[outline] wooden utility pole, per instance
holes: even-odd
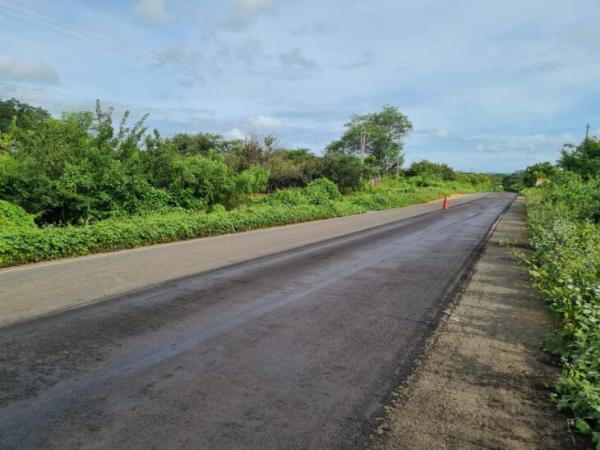
[[[585,139],[587,140],[589,137],[589,133],[591,126],[591,125],[589,122],[586,126],[586,132]]]
[[[366,132],[363,128],[361,131],[360,140],[360,156],[361,162],[363,162],[365,158],[366,142]]]

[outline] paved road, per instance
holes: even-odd
[[[390,389],[405,377],[442,314],[450,293],[493,223],[514,197],[506,193],[467,202],[446,212],[435,211],[360,232],[167,283],[148,290],[0,330],[0,448],[135,448],[360,448]]]
[[[106,253],[5,269],[0,270],[0,327],[63,310],[71,309],[136,290],[143,289],[168,281],[295,248],[440,209],[441,200],[432,203],[333,219],[309,222],[288,226],[172,243],[110,253]],[[451,201],[453,206],[487,194],[471,194]]]

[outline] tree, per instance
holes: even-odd
[[[565,145],[561,153],[561,157],[559,160],[558,165],[565,170],[577,173],[585,179],[593,178],[600,176],[600,140],[592,138],[586,138],[579,146],[575,147],[572,145]]]
[[[166,139],[166,142],[173,145],[173,147],[178,154],[185,155],[201,155],[206,156],[211,151],[221,151],[224,145],[224,141],[223,137],[217,134],[206,133],[188,134],[179,133],[170,138]]]
[[[383,170],[390,171],[398,164],[403,162],[404,158],[402,153],[404,136],[412,129],[412,125],[408,118],[395,107],[387,105],[379,112],[362,115],[354,115],[349,122],[344,125],[347,129],[340,139],[333,142],[326,149],[326,154],[335,154],[344,153],[356,156],[360,155],[361,132],[366,132],[366,156],[372,156]]]
[[[34,128],[46,119],[50,117],[50,115],[46,110],[28,105],[13,98],[5,101],[0,100],[0,133],[4,133],[8,131],[13,121],[17,124],[15,125],[22,129],[29,129]]]
[[[176,200],[178,205],[192,209],[200,209],[217,204],[228,206],[236,181],[228,166],[223,162],[221,157],[213,153],[205,157],[200,155],[182,156],[176,158],[173,167],[173,176],[169,190]]]
[[[438,178],[448,181],[455,180],[457,176],[456,172],[449,166],[443,163],[436,163],[426,160],[422,160],[417,162],[412,163],[408,171],[408,176],[426,176]]]
[[[346,193],[352,191],[359,190],[361,186],[361,179],[366,169],[359,159],[355,156],[344,154],[335,154],[325,157],[323,173],[327,178],[335,183],[339,187],[340,191]]]
[[[557,173],[557,168],[549,162],[541,162],[528,166],[523,173],[522,181],[525,187],[531,187],[535,186],[538,179],[548,179]]]

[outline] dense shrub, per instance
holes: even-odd
[[[176,158],[173,165],[173,173],[169,188],[178,205],[193,210],[199,210],[216,203],[228,205],[235,186],[235,177],[226,164],[217,157],[207,157],[199,155]]]
[[[20,229],[32,229],[36,227],[33,216],[28,213],[20,207],[3,200],[0,200],[0,233],[10,231],[16,231]]]
[[[600,140],[593,138],[586,138],[579,146],[566,145],[561,153],[561,157],[558,163],[560,167],[566,170],[577,174],[581,176],[585,179],[596,178],[600,177]]]
[[[125,220],[107,220],[92,225],[22,229],[18,231],[0,233],[0,267],[23,263],[136,247],[144,245],[243,231],[260,228],[328,218],[364,212],[362,208],[343,202],[332,202],[326,205],[303,205],[294,207],[282,206],[256,206],[234,211],[225,211],[221,208],[210,214],[184,212],[147,216]]]
[[[337,184],[339,188],[342,192],[347,193],[354,191],[358,191],[361,187],[365,169],[359,158],[346,154],[333,154],[327,156],[324,161],[323,175]]]
[[[447,164],[431,162],[427,160],[423,160],[412,163],[407,172],[409,176],[421,176],[431,178],[439,178],[448,181],[455,180],[457,175],[455,171],[450,167]]]
[[[549,341],[549,349],[560,355],[562,364],[561,376],[556,387],[559,409],[569,410],[574,414],[576,429],[590,434],[600,449],[600,229],[597,223],[600,209],[600,186],[597,180],[585,182],[575,174],[564,173],[544,186],[527,190],[527,229],[533,252],[527,262],[536,285],[544,295],[550,307],[561,319],[562,327],[555,341]]]
[[[59,118],[14,100],[0,101],[0,199],[4,200],[0,226],[0,266],[115,249],[251,228],[395,207],[428,200],[453,192],[468,192],[491,189],[490,176],[454,173],[453,182],[424,174],[412,179],[391,180],[385,173],[400,173],[402,137],[413,125],[395,107],[386,107],[379,113],[353,117],[351,128],[324,158],[302,148],[285,150],[274,136],[251,137],[240,140],[226,140],[220,135],[204,133],[184,134],[163,138],[157,130],[149,133],[144,124],[146,115],[133,122],[126,111],[116,125],[111,109],[104,111],[98,101],[95,112],[65,113]],[[362,162],[354,155],[365,131],[368,158]],[[383,186],[361,188],[375,174],[384,178]],[[33,218],[42,228],[34,227]]]
[[[336,184],[326,179],[317,179],[304,188],[287,188],[252,200],[250,204],[229,211],[220,203],[216,202],[209,208],[210,213],[165,208],[158,213],[129,218],[114,218],[83,226],[49,227],[39,229],[22,227],[0,233],[0,266],[4,266],[134,247],[138,246],[247,230],[264,227],[356,214],[374,209],[378,210],[403,206],[435,199],[452,192],[473,192],[478,189],[469,184],[451,183],[441,188],[418,188],[410,180],[385,178],[381,187],[372,187],[350,196],[342,197]],[[258,170],[251,176],[264,181],[265,173]],[[482,185],[479,189],[487,189],[489,185]]]
[[[540,162],[535,164],[528,166],[525,170],[522,175],[522,182],[525,187],[531,187],[535,186],[538,180],[546,180],[557,174],[557,168],[549,162]]]

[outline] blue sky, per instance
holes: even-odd
[[[229,137],[275,133],[286,147],[307,147],[318,153],[343,132],[343,125],[351,114],[375,111],[385,104],[396,105],[415,125],[405,144],[407,162],[425,158],[448,163],[461,170],[511,171],[541,160],[555,160],[563,143],[581,141],[586,123],[591,121],[593,134],[600,135],[600,0],[505,0],[501,1],[447,0],[408,2],[397,0],[303,0],[147,0],[99,1],[0,0],[0,98],[15,97],[53,111],[89,109],[97,97],[120,112],[129,108],[135,116],[150,112],[149,125],[168,135],[177,132],[217,132]]]

